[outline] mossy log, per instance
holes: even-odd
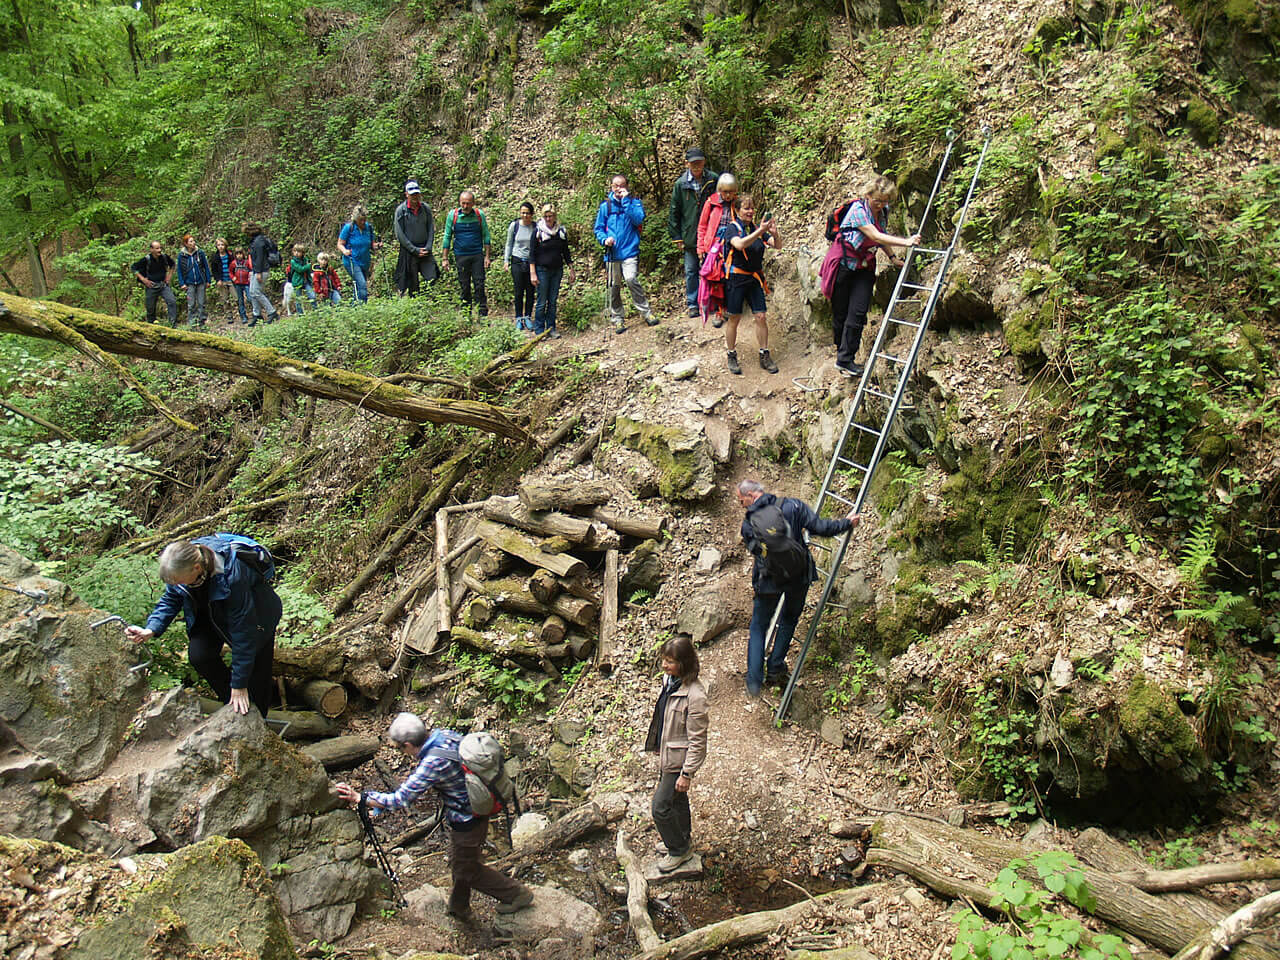
[[[651,918],[648,913],[648,887],[644,872],[636,855],[628,846],[623,832],[620,828],[617,832],[615,854],[624,871],[627,883],[627,901],[628,915],[632,930],[641,949],[647,951],[657,949],[662,942],[655,929]]]
[[[488,520],[482,520],[477,524],[476,533],[488,543],[527,562],[532,566],[546,569],[560,576],[572,577],[585,572],[586,566],[582,561],[566,553],[546,553],[538,542],[516,529]]]
[[[482,652],[502,656],[518,656],[537,660],[561,658],[567,655],[568,649],[565,644],[548,645],[535,638],[533,633],[506,634],[497,630],[480,631],[461,626],[455,626],[451,634],[453,639]]]
[[[545,478],[524,480],[518,487],[518,498],[530,511],[571,510],[607,503],[613,494],[610,488],[604,481],[579,481]]]
[[[561,592],[590,601],[598,606],[602,600],[602,592],[599,584],[587,575],[583,574],[572,578],[557,577],[557,583]]]
[[[988,886],[1015,857],[1030,861],[1039,851],[1022,843],[1001,840],[970,830],[891,813],[877,821],[872,829],[873,839],[865,860],[869,866],[880,866],[908,874],[941,894],[986,902],[991,898]],[[1219,908],[1209,907],[1212,919],[1200,910],[1190,910],[1185,903],[1154,896],[1118,879],[1114,874],[1085,865],[1083,878],[1098,903],[1094,915],[1169,954],[1175,953],[1227,914]],[[1271,952],[1246,941],[1238,947],[1236,957],[1257,960],[1275,957]],[[1039,882],[1032,867],[1023,868],[1028,881]]]
[[[344,634],[334,634],[308,646],[292,647],[276,646],[272,665],[273,675],[299,684],[317,679],[352,685],[359,693],[372,698],[378,698],[392,678],[388,671],[394,659],[394,649],[386,642],[385,631],[371,630],[367,624],[358,631]]]
[[[502,577],[509,572],[515,566],[516,558],[504,551],[489,544],[485,544],[476,562],[485,578],[490,579]]]
[[[877,883],[837,891],[803,900],[784,908],[734,916],[722,921],[694,930],[635,956],[632,960],[691,960],[764,939],[780,928],[797,922],[813,914],[849,909],[875,899],[889,896],[897,892],[898,888],[888,883]]]
[[[605,524],[621,534],[646,539],[660,540],[667,523],[667,517],[628,516],[611,509],[596,507],[588,511],[588,516]]]
[[[557,579],[550,571],[540,569],[536,571],[529,577],[528,588],[531,594],[542,603],[548,605],[553,602],[560,589]]]
[[[590,600],[566,594],[557,595],[549,604],[542,603],[530,592],[527,581],[515,578],[496,580],[483,580],[476,576],[478,572],[473,566],[463,572],[463,582],[465,586],[480,595],[488,597],[501,607],[520,613],[541,616],[554,613],[579,626],[589,626],[594,620],[598,612],[595,604]]]
[[[105,352],[246,376],[279,390],[289,390],[350,404],[391,417],[418,423],[459,424],[523,442],[531,439],[525,425],[527,415],[482,402],[426,397],[407,388],[386,383],[366,375],[288,358],[274,350],[213,335],[127,320],[47,301],[37,301],[6,295],[0,303],[0,331],[51,340],[61,340],[56,328],[62,324]]]
[[[590,550],[603,550],[620,545],[618,535],[603,523],[555,511],[532,511],[517,497],[505,497],[493,496],[486,501],[483,510],[485,518],[542,536],[552,537],[561,536]]]
[[[302,748],[302,752],[318,762],[328,771],[345,770],[359,765],[373,758],[380,746],[380,742],[377,738],[356,736],[341,736],[331,739],[318,741]]]
[[[555,614],[551,614],[545,618],[540,630],[540,639],[547,644],[559,644],[565,641],[567,630],[567,624],[563,618]]]
[[[462,615],[464,624],[468,627],[475,630],[483,629],[493,618],[496,612],[496,604],[491,598],[481,595],[476,595],[467,600],[463,608]]]

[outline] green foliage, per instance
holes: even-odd
[[[305,646],[320,638],[333,619],[333,615],[319,598],[307,591],[305,587],[306,573],[300,569],[288,569],[273,584],[282,604],[282,615],[277,633],[277,645],[284,647]]]
[[[834,684],[827,688],[823,695],[829,710],[833,715],[837,714],[859,700],[875,675],[876,665],[864,646],[856,645]]]
[[[510,661],[500,662],[489,654],[467,651],[458,652],[455,646],[454,663],[465,671],[469,682],[484,692],[487,697],[504,707],[509,714],[517,716],[535,707],[546,703],[547,697],[546,687],[551,683],[550,678],[544,677],[533,679],[526,677],[521,669],[516,665],[506,666]]]
[[[958,589],[966,599],[971,599],[980,592],[986,592],[993,600],[998,598],[1004,587],[1016,585],[1020,577],[1019,571],[1014,567],[1014,540],[1011,527],[1007,525],[1002,533],[999,545],[993,544],[984,531],[982,535],[982,547],[984,559],[980,561],[963,559],[957,562],[982,572],[980,577],[962,582]]]
[[[1037,960],[1044,958],[1076,958],[1080,960],[1130,960],[1131,955],[1120,936],[1095,934],[1073,917],[1066,917],[1048,908],[1057,894],[1087,913],[1097,908],[1078,863],[1072,855],[1061,851],[1050,851],[1036,855],[1030,862],[1015,858],[989,886],[993,893],[989,906],[1006,914],[1007,922],[998,926],[991,924],[973,909],[963,909],[952,917],[958,926],[957,941],[951,952],[952,960]],[[1033,865],[1042,887],[1025,879],[1018,873]]]
[[[1013,815],[1034,810],[1033,783],[1040,769],[1030,737],[1035,725],[1035,714],[1019,703],[1016,684],[1010,692],[1004,692],[995,683],[982,687],[973,687],[969,691],[972,698],[966,733],[978,767],[978,781],[985,783],[989,790],[1014,805]],[[962,721],[954,721],[958,728]]]
[[[1189,606],[1175,611],[1175,617],[1181,622],[1189,620],[1205,623],[1220,637],[1229,623],[1224,616],[1245,598],[1228,591],[1209,591],[1207,583],[1208,576],[1217,565],[1217,534],[1213,518],[1207,514],[1200,517],[1186,539],[1178,572],[1184,586]]]
[[[82,442],[58,440],[30,445],[18,458],[0,458],[0,541],[29,556],[45,557],[68,545],[75,536],[117,525],[130,530],[140,529],[139,521],[121,501],[139,466],[154,467],[156,462],[139,454],[129,454],[122,448],[105,448]]]

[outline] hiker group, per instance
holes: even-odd
[[[232,290],[240,321],[249,325],[343,301],[344,285],[335,264],[341,261],[354,303],[367,302],[373,275],[373,254],[383,247],[363,205],[356,205],[337,234],[336,253],[321,251],[312,260],[306,242],[292,244],[287,261],[259,223],[243,223],[244,243],[233,247],[220,237],[207,255],[193,235],[184,235],[176,262],[157,240],[131,270],[145,290],[146,318],[155,323],[159,301],[164,300],[170,324],[177,322],[178,306],[172,279],[186,292],[189,324],[200,327],[207,321],[209,296]],[[667,231],[682,254],[685,304],[688,316],[724,329],[727,370],[741,375],[737,333],[745,310],[751,310],[759,367],[772,374],[779,371],[770,351],[764,259],[766,249],[781,245],[776,222],[751,193],[740,194],[736,176],[711,170],[701,148],[686,150],[685,169],[674,183],[668,208]],[[821,288],[832,304],[836,366],[841,375],[858,378],[864,370],[857,357],[875,284],[876,251],[884,247],[896,264],[902,264],[894,252],[919,244],[920,236],[901,237],[887,233],[889,205],[897,198],[896,184],[880,175],[827,216],[826,235],[830,245],[820,271]],[[452,268],[462,304],[483,318],[490,314],[486,278],[493,260],[490,222],[471,189],[461,191],[457,205],[444,217],[437,263],[435,218],[418,182],[410,179],[392,218],[397,256],[392,280],[399,296],[414,296]],[[557,339],[558,300],[565,273],[576,283],[571,239],[553,204],[524,201],[507,229],[501,258],[512,279],[514,321],[517,329]],[[644,203],[632,193],[626,175],[612,176],[591,228],[605,267],[605,316],[617,333],[625,332],[624,286],[636,312],[647,325],[659,324],[640,278],[639,252],[646,221]],[[272,270],[285,269],[280,311],[268,293]]]

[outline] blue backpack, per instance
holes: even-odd
[[[274,578],[276,570],[273,558],[268,549],[252,538],[242,535],[226,532],[218,532],[213,537],[231,545],[238,560],[244,563],[259,574],[264,583],[270,583]]]

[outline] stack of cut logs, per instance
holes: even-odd
[[[603,671],[611,670],[618,611],[618,564],[625,537],[644,539],[661,537],[666,519],[625,516],[606,507],[612,491],[601,481],[548,480],[523,481],[514,497],[495,496],[478,503],[437,511],[436,591],[412,616],[404,637],[407,648],[422,655],[432,653],[448,638],[486,653],[532,661],[558,677],[554,661],[566,658],[585,659],[595,644],[596,664]],[[450,550],[449,516],[463,513],[454,548]]]

